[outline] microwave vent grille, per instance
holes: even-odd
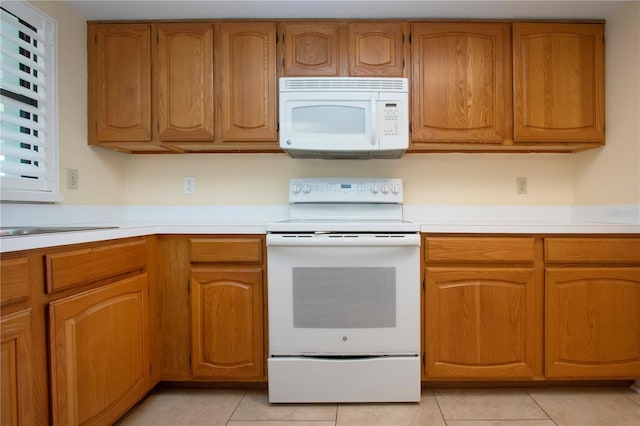
[[[404,78],[352,78],[282,78],[280,83],[281,85],[281,91],[357,91],[380,92],[408,92],[408,79]]]

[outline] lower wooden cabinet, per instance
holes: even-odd
[[[32,382],[33,378],[31,360],[32,353],[31,334],[31,309],[26,309],[0,318],[1,352],[0,364],[1,378],[0,398],[1,396],[0,417],[1,425],[34,425],[34,412],[32,388]]]
[[[148,391],[150,386],[149,322],[148,313],[148,286],[147,273],[122,279],[113,283],[51,302],[49,306],[52,416],[54,425],[111,424]]]
[[[562,378],[640,378],[640,267],[615,268],[611,267],[576,267],[546,269],[546,303],[545,318],[546,330],[545,373],[547,377]]]
[[[192,360],[191,361],[193,377],[207,377],[224,380],[261,380],[264,369],[263,334],[263,292],[262,269],[257,267],[244,267],[226,268],[204,267],[191,269]]]
[[[536,341],[537,322],[535,276],[533,268],[457,267],[427,267],[426,272],[425,336],[426,356],[426,379],[442,378],[475,379],[530,378],[535,375],[535,359],[540,348]]]
[[[551,237],[544,240],[545,258],[545,376],[551,378],[578,379],[607,378],[640,378],[640,240],[637,236],[613,237],[589,235],[572,237]]]
[[[537,263],[541,261],[541,241],[532,236],[426,235],[423,239],[423,251],[425,262],[425,279],[423,339],[425,349],[422,379],[458,379],[471,380],[530,379],[541,375],[542,334],[542,268]]]

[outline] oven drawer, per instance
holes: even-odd
[[[405,357],[386,356],[355,359],[337,359],[294,357],[281,358],[273,357],[268,359],[269,379],[269,402],[274,403],[377,402],[416,402],[420,400],[420,360],[419,356]]]

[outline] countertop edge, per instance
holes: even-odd
[[[6,253],[43,248],[152,235],[195,235],[266,234],[266,223],[224,223],[173,224],[127,224],[109,223],[108,225],[120,227],[116,228],[82,231],[7,237],[0,238],[0,253]],[[640,235],[640,226],[632,225],[589,223],[574,224],[570,223],[430,223],[422,223],[419,230],[423,233],[503,234],[636,234]]]

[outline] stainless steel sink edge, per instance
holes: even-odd
[[[45,234],[58,233],[73,232],[90,231],[112,229],[118,229],[118,226],[88,226],[84,227],[74,226],[24,226],[26,227],[17,226],[15,227],[0,227],[0,237],[13,237]]]

